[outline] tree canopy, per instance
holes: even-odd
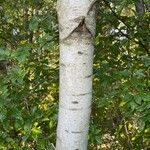
[[[59,67],[59,53],[58,26],[56,8],[56,0],[0,0],[0,149],[5,150],[9,149],[20,150],[26,150],[35,149],[39,150],[50,149],[54,149],[56,138],[56,132],[58,105]],[[142,1],[140,0],[103,0],[97,2],[97,19],[94,57],[93,94],[93,100],[89,138],[89,150],[103,149],[120,150],[131,149],[135,150],[142,149],[150,149],[150,55],[150,4],[149,0]]]

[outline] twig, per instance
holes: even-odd
[[[123,19],[122,21],[122,17],[121,19],[117,14],[112,8],[109,4],[110,3],[106,1],[108,0],[103,0],[103,1],[108,8],[109,8],[116,18],[120,21],[127,27],[129,31],[133,32],[132,27],[127,24],[126,25],[126,21],[125,23]],[[135,41],[134,39],[134,42],[138,44],[146,51],[149,56],[150,56],[150,51],[149,50],[141,40]],[[121,31],[121,35],[122,34],[128,38],[128,39],[132,40],[132,38],[130,38],[128,34],[123,34]]]

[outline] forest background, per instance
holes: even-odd
[[[58,109],[59,77],[59,53],[58,26],[56,8],[56,0],[0,0],[0,150],[28,150],[35,149],[40,150],[49,149],[53,149],[56,141],[56,130]],[[150,149],[150,56],[150,4],[149,0],[100,0],[97,6],[97,20],[94,57],[93,96],[93,102],[90,126],[89,141],[88,149],[94,150],[98,149],[105,150],[139,150],[143,149],[146,150]]]

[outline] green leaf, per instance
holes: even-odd
[[[144,121],[140,119],[139,121],[138,119],[138,126],[141,131],[143,130],[145,126],[145,122]]]
[[[134,102],[136,101],[133,100],[129,102],[130,108],[131,106],[132,111],[137,110],[135,109],[139,106]]]
[[[0,60],[5,60],[9,58],[11,53],[10,54],[10,50],[6,49],[0,48]]]
[[[26,61],[26,60],[28,57],[30,53],[29,52],[29,51],[31,48],[27,46],[25,47],[21,47],[16,50],[18,51],[16,51],[12,54],[13,58],[17,59],[19,62],[23,62]]]
[[[30,21],[29,25],[29,29],[32,31],[37,30],[38,29],[39,21],[38,17],[34,16]]]
[[[145,66],[150,67],[150,57],[146,56],[141,56],[142,59],[145,65]]]
[[[140,105],[141,105],[142,101],[142,98],[139,96],[135,96],[134,98],[136,103]]]

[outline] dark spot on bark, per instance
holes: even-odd
[[[81,134],[83,132],[79,131],[73,131],[70,133],[77,134]]]
[[[92,77],[92,73],[91,75],[85,76],[85,78],[89,78]]]
[[[62,67],[66,67],[66,65],[62,63],[60,63],[61,68]]]
[[[85,31],[86,27],[85,29],[85,18],[83,18],[80,22],[78,26],[75,30],[77,32],[81,32]]]
[[[80,51],[79,52],[78,50],[78,54],[81,55],[84,53]]]
[[[85,64],[87,63],[82,63]]]
[[[69,133],[68,129],[67,131],[66,129],[65,132]]]
[[[72,96],[84,96],[92,93],[90,92],[86,93],[76,94],[77,95],[73,94]]]
[[[78,150],[80,149],[76,149],[74,150]]]
[[[72,101],[73,104],[78,104],[80,102],[76,101]]]
[[[78,111],[84,109],[82,108],[72,108],[68,110],[74,111]]]
[[[72,33],[75,32],[80,33],[78,34],[89,33],[90,36],[92,36],[92,34],[90,30],[88,28],[85,22],[85,18],[82,18],[80,21],[78,27],[77,25],[77,29],[76,27],[72,32]]]

